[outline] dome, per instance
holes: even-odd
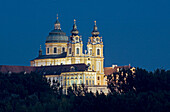
[[[61,30],[60,26],[60,22],[58,20],[58,16],[57,19],[54,25],[54,30],[51,31],[46,39],[46,43],[67,43],[69,40],[67,35],[66,37],[66,33]]]
[[[68,36],[65,35],[67,34],[60,29],[55,29],[51,31],[48,36],[46,40],[46,43],[56,43],[54,42],[59,43],[67,43],[69,41]]]

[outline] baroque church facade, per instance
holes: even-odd
[[[87,86],[89,91],[95,92],[97,91],[101,92],[102,91],[106,93],[108,92],[107,87],[107,83],[106,78],[104,72],[104,62],[103,49],[104,45],[103,44],[102,37],[99,36],[99,32],[96,23],[96,21],[94,21],[94,27],[92,32],[92,36],[89,37],[87,45],[87,50],[83,51],[83,43],[82,38],[79,34],[76,23],[76,20],[74,20],[73,28],[71,31],[71,35],[69,38],[66,34],[66,33],[61,30],[61,26],[57,16],[57,19],[54,25],[54,29],[50,32],[46,39],[45,46],[46,46],[46,50],[45,55],[42,54],[42,50],[40,46],[40,48],[38,57],[30,61],[32,67],[36,67],[55,66],[67,66],[68,64],[70,70],[64,70],[59,73],[60,74],[55,74],[55,69],[54,71],[53,69],[54,73],[47,74],[45,72],[44,74],[48,80],[58,80],[63,87],[64,88],[64,92],[66,93],[66,89],[73,84],[77,84],[78,85],[82,83],[86,85]],[[84,66],[81,64],[86,64],[87,68],[83,70],[79,70],[74,66]]]

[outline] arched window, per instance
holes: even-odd
[[[89,80],[89,85],[91,85],[91,80]]]
[[[79,48],[76,49],[77,53],[78,55],[79,53]]]
[[[97,55],[100,55],[100,49],[97,49]]]
[[[49,48],[47,48],[47,53],[49,53]]]
[[[88,63],[88,66],[90,66],[90,63]]]
[[[54,53],[57,53],[57,48],[55,46],[54,51]]]
[[[69,53],[70,55],[72,51],[70,47],[69,49]]]
[[[90,55],[92,55],[92,49],[90,49]]]
[[[73,66],[71,66],[70,69],[70,71],[75,71],[75,67]]]
[[[86,80],[86,85],[88,85],[88,80]]]
[[[65,48],[63,46],[62,51],[63,52],[65,52]]]
[[[100,80],[100,77],[98,75],[97,79]]]

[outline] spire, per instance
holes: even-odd
[[[77,27],[76,24],[76,20],[74,18],[74,22],[73,29],[75,29],[76,31]]]
[[[41,46],[40,44],[39,55],[40,57],[42,55],[42,51]]]
[[[72,31],[71,30],[72,35],[78,35],[79,32],[77,28],[76,21],[74,18],[74,23]]]
[[[96,21],[94,21],[94,27],[92,32],[92,36],[98,36],[99,34],[98,29],[96,23]]]
[[[54,26],[56,30],[57,29],[60,30],[61,28],[60,27],[60,23],[58,19],[58,13],[57,15],[57,19]]]
[[[58,19],[58,13],[57,15],[57,21]]]

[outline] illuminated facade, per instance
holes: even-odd
[[[74,83],[79,84],[83,83],[89,87],[87,88],[92,88],[89,90],[93,91],[95,90],[107,92],[107,85],[106,78],[104,72],[104,67],[103,44],[102,37],[99,36],[99,33],[97,28],[96,21],[94,22],[94,26],[91,37],[89,37],[87,45],[87,51],[86,49],[83,53],[83,43],[82,38],[79,34],[76,23],[76,20],[74,20],[73,29],[72,29],[70,38],[61,30],[60,23],[57,16],[57,19],[54,25],[54,30],[51,31],[46,39],[45,46],[46,44],[46,53],[47,54],[43,55],[42,54],[41,46],[39,52],[39,56],[31,61],[31,66],[37,67],[46,66],[64,65],[79,64],[83,63],[87,65],[88,69],[82,72],[79,72],[75,70],[67,72],[63,72],[59,75],[57,76],[53,74],[45,76],[49,79],[49,78],[54,79],[54,77],[61,77],[63,78],[62,83],[63,87],[66,88]],[[73,77],[75,78],[70,78]]]

